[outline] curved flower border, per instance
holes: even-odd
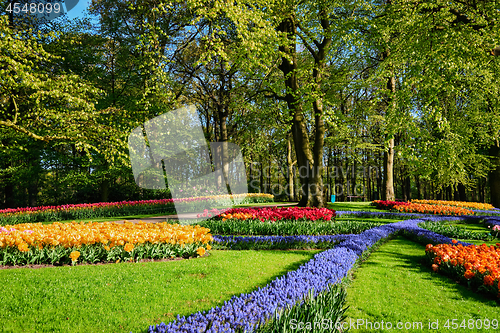
[[[406,231],[436,243],[461,244],[465,246],[471,244],[463,242],[452,243],[452,239],[419,227],[418,223],[429,221],[455,220],[466,219],[471,217],[451,217],[435,216],[392,223],[373,228],[357,235],[344,235],[345,239],[335,247],[315,255],[313,259],[301,266],[296,270],[274,280],[269,284],[250,293],[234,296],[221,307],[214,307],[208,311],[198,312],[186,317],[178,316],[176,321],[149,327],[148,333],[193,332],[205,332],[209,333],[224,332],[234,332],[238,330],[251,331],[257,325],[264,322],[274,314],[276,309],[295,304],[304,298],[312,288],[316,293],[324,291],[329,285],[338,283],[346,276],[362,253],[372,246],[378,241],[400,231]],[[233,237],[232,241],[245,241],[243,237]]]

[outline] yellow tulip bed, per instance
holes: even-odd
[[[99,223],[95,222],[83,223],[56,223],[44,225],[39,223],[10,225],[0,228],[0,265],[60,264],[92,263],[103,262],[136,261],[143,259],[155,259],[202,256],[211,248],[210,244],[213,240],[208,228],[197,226],[183,226],[178,224],[158,223]]]

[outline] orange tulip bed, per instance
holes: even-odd
[[[11,225],[0,228],[0,265],[66,264],[130,261],[137,261],[143,259],[156,259],[203,256],[207,250],[211,249],[210,243],[214,241],[208,229],[198,226],[184,226],[176,224],[158,223],[99,223],[95,222],[85,223],[56,223],[44,225],[39,223]]]
[[[449,206],[453,206],[472,209],[484,210],[495,209],[493,208],[495,207],[490,204],[485,203],[469,202],[451,201],[437,200],[411,200],[412,203],[419,204],[428,204],[432,205]]]
[[[475,213],[471,210],[459,207],[453,206],[439,205],[412,203],[403,205],[395,205],[393,208],[399,212],[410,213],[436,214],[437,215],[474,215]]]
[[[500,299],[500,242],[494,246],[488,246],[485,244],[478,246],[474,245],[464,246],[460,244],[456,245],[448,244],[439,244],[434,246],[430,244],[426,246],[426,255],[434,271],[443,273],[462,282],[472,288],[492,294]],[[453,243],[458,242],[453,239]]]

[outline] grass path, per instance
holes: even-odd
[[[496,330],[481,330],[464,328],[452,329],[444,328],[447,319],[456,319],[459,326],[463,320],[475,319],[495,319],[500,320],[498,303],[492,299],[474,292],[450,279],[432,271],[421,262],[426,247],[402,237],[397,238],[383,245],[368,258],[355,273],[355,277],[347,291],[349,308],[347,323],[362,320],[373,323],[392,322],[394,332],[492,332]],[[396,330],[396,322],[409,323],[422,323],[423,329],[416,328]],[[351,332],[388,332],[388,330],[366,330],[366,324]],[[429,321],[434,322],[438,321],[439,330],[428,329]]]
[[[175,315],[187,315],[221,305],[232,296],[250,292],[258,286],[262,287],[288,271],[295,270],[302,264],[310,260],[317,251],[213,251],[209,257],[196,259],[165,262],[127,263],[93,266],[55,267],[36,269],[21,268],[0,270],[0,280],[2,284],[0,291],[0,332],[79,332],[83,333],[112,332],[145,332],[149,325],[173,320]]]
[[[337,202],[333,203],[329,202],[326,207],[332,209],[339,211],[349,210],[354,211],[373,211],[384,212],[384,210],[378,209],[374,207],[376,206],[371,206],[371,202]]]

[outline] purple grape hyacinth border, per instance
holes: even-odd
[[[250,293],[234,296],[221,307],[214,307],[208,311],[198,312],[186,317],[178,316],[176,320],[167,324],[163,323],[149,327],[148,333],[164,333],[183,332],[187,333],[202,332],[214,333],[219,332],[235,332],[242,329],[246,332],[250,332],[257,326],[272,317],[276,309],[295,304],[303,299],[312,288],[316,294],[325,291],[330,285],[338,283],[346,276],[362,253],[379,241],[401,231],[406,231],[429,240],[432,243],[444,243],[453,244],[452,239],[422,228],[417,224],[427,221],[437,221],[466,219],[471,217],[429,216],[418,218],[379,226],[365,231],[357,235],[343,235],[341,243],[329,249],[317,254],[307,263],[281,277],[275,279],[269,284]],[[232,241],[245,241],[243,237],[233,237]],[[463,242],[456,243],[466,246],[471,244]]]

